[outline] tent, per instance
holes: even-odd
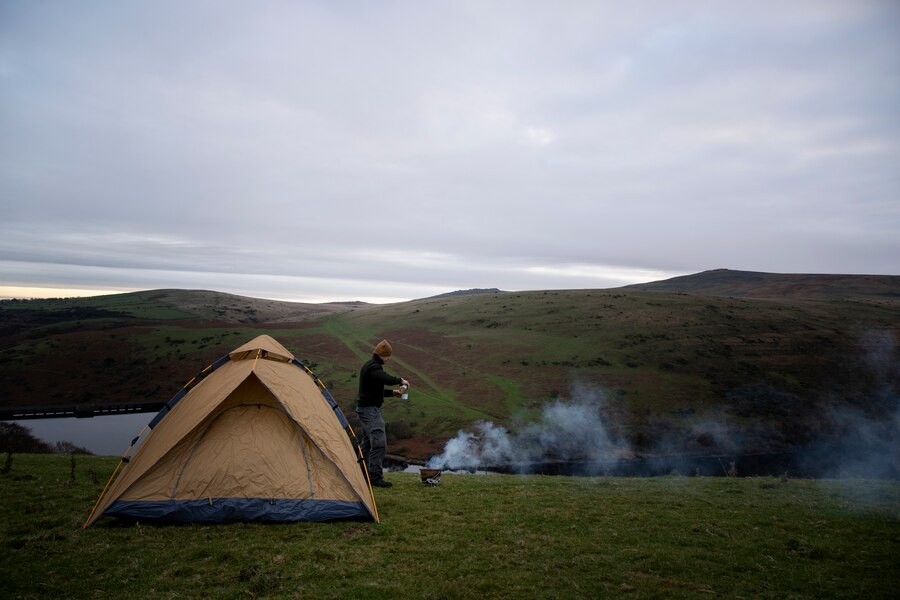
[[[104,515],[177,522],[282,521],[327,521],[343,519],[378,520],[377,508],[355,436],[339,407],[320,380],[305,365],[271,337],[264,334],[243,345],[204,369],[170,400],[144,430],[150,429],[132,457],[127,457],[144,432],[133,440],[84,525],[88,526]]]

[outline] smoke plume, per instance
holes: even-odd
[[[807,450],[804,457],[807,465],[816,465],[822,476],[838,478],[900,478],[900,366],[896,339],[890,331],[874,330],[866,332],[859,337],[858,356],[847,360],[851,368],[858,372],[861,383],[858,389],[846,390],[834,400],[826,416],[827,428]]]
[[[605,405],[602,392],[583,390],[577,390],[578,400],[569,402],[559,399],[546,405],[537,421],[525,425],[516,433],[487,421],[478,422],[472,431],[459,431],[456,437],[446,443],[443,453],[430,459],[427,467],[455,470],[474,470],[504,465],[520,472],[527,472],[532,464],[544,461],[579,461],[588,472],[599,472],[604,464],[616,461],[628,451],[627,445],[615,439],[600,414]]]
[[[839,371],[843,374],[828,397],[815,402],[759,382],[727,391],[722,405],[697,413],[688,408],[650,416],[635,436],[633,425],[631,443],[624,438],[602,391],[577,385],[570,391],[571,400],[558,399],[545,405],[536,421],[519,425],[512,431],[484,420],[469,430],[462,430],[446,444],[441,454],[431,458],[427,467],[454,470],[500,469],[523,473],[538,471],[588,475],[609,474],[649,475],[678,473],[687,474],[793,475],[807,477],[900,479],[900,363],[897,342],[893,332],[871,331],[859,336],[857,352],[845,357]]]

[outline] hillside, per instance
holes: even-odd
[[[357,308],[366,304],[357,302],[316,304],[279,301],[254,298],[201,290],[159,290],[151,292],[141,292],[136,294],[137,298],[189,313],[194,318],[233,323],[249,323],[292,322],[305,321]]]
[[[734,290],[741,286],[751,295],[746,276],[727,297],[708,290],[723,289],[723,273],[714,271],[687,279],[692,287],[706,292],[658,291],[635,289],[510,292],[432,298],[389,305],[291,305],[204,292],[162,291],[78,300],[0,303],[0,398],[3,405],[165,401],[201,368],[259,333],[269,333],[313,367],[351,417],[358,367],[381,337],[390,338],[396,353],[390,368],[412,380],[412,400],[407,404],[391,403],[387,409],[391,453],[421,460],[441,451],[446,440],[479,421],[488,421],[514,435],[550,425],[565,439],[558,422],[559,411],[593,417],[584,440],[606,439],[604,449],[556,442],[539,450],[552,460],[578,460],[601,449],[622,457],[790,452],[800,448],[817,451],[814,460],[825,460],[826,452],[891,454],[900,386],[896,340],[900,334],[897,304],[887,298],[900,278],[883,278],[869,289],[854,277],[855,295],[844,286],[827,299],[827,286],[810,287],[808,276],[799,276],[791,295],[774,298],[739,297]],[[845,446],[870,440],[852,452]]]
[[[717,269],[696,274],[672,278],[660,281],[627,286],[623,289],[704,295],[769,299],[785,298],[794,299],[845,300],[859,300],[900,302],[900,277],[884,275],[795,274],[752,272],[723,269]]]

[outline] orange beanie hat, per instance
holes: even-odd
[[[387,340],[383,340],[377,344],[374,350],[374,354],[378,356],[384,358],[392,356],[392,348],[390,344]]]

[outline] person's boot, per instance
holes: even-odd
[[[372,486],[374,487],[385,488],[390,488],[394,485],[384,479],[372,482]]]

